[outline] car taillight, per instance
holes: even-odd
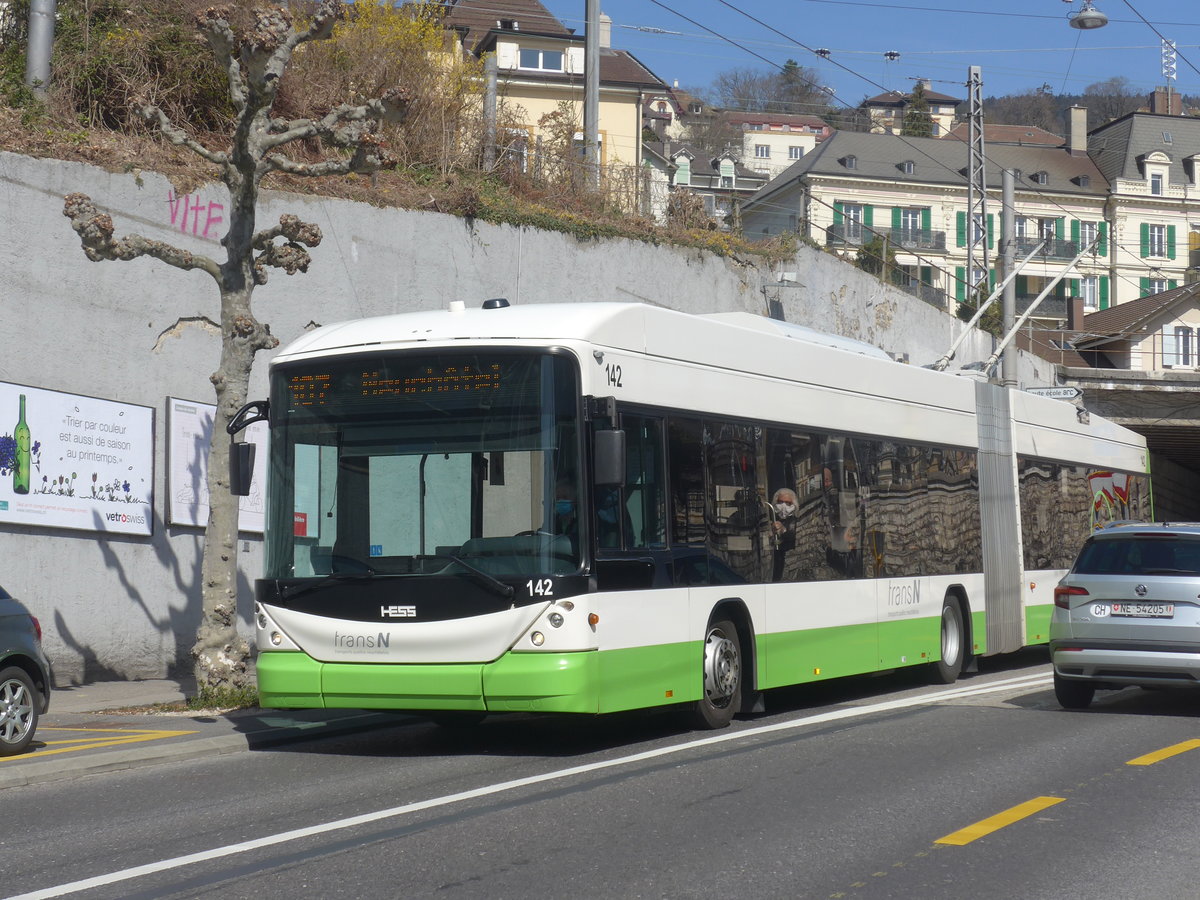
[[[1058,585],[1054,590],[1054,606],[1064,609],[1070,609],[1070,596],[1088,595],[1088,591],[1082,587]]]
[[[42,641],[42,628],[39,621],[36,616],[29,615],[33,625],[37,640],[40,642]]]

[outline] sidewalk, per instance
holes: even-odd
[[[289,742],[396,725],[399,719],[393,714],[354,710],[240,710],[227,713],[131,711],[157,704],[181,701],[194,692],[192,685],[175,680],[160,680],[103,682],[53,691],[49,712],[40,719],[31,751],[16,757],[0,757],[0,789],[179,760],[241,752]]]

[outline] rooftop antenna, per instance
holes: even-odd
[[[1176,77],[1176,47],[1174,41],[1162,37],[1161,42],[1162,74],[1166,82],[1167,98],[1167,113],[1171,114],[1173,108],[1172,101],[1172,83]]]

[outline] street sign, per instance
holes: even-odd
[[[1073,400],[1080,396],[1081,392],[1078,388],[1071,386],[1063,386],[1061,387],[1034,387],[1025,389],[1026,392],[1039,396],[1062,400]]]

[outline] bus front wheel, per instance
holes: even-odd
[[[707,630],[703,651],[703,696],[695,703],[694,718],[696,725],[701,728],[716,729],[727,727],[740,708],[743,674],[740,642],[736,628],[730,620],[720,620],[711,624]]]
[[[934,671],[937,682],[950,685],[956,681],[962,669],[965,650],[965,632],[961,608],[955,598],[947,597],[944,601],[941,616],[940,650],[942,656],[934,665]]]

